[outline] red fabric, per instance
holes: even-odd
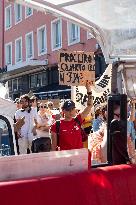
[[[70,121],[66,121],[63,119],[60,120],[60,125],[59,140],[59,144],[60,150],[65,150],[78,149],[83,148],[82,138],[81,133],[80,125],[74,120],[74,118]],[[51,128],[51,132],[57,133],[56,132],[56,121],[52,126]],[[82,121],[80,113],[77,117],[79,120],[82,125]]]
[[[0,203],[3,205],[50,205],[112,205],[136,205],[136,166],[130,165],[121,165],[119,166],[115,166],[98,169],[91,170],[88,172],[66,175],[57,177],[45,177],[38,179],[26,180],[22,180],[10,182],[6,182],[0,183]]]

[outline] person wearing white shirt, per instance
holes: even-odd
[[[27,152],[28,148],[31,152],[32,141],[36,136],[36,129],[37,121],[37,117],[36,113],[34,109],[30,107],[30,100],[28,96],[29,95],[24,95],[20,97],[20,103],[22,104],[22,108],[16,111],[15,116],[16,121],[19,121],[20,119],[24,119],[24,123],[22,127],[20,129],[18,133],[19,138],[18,139],[19,149],[19,153],[22,154],[27,154]]]
[[[49,110],[48,109],[47,105],[43,103],[40,103],[39,108],[37,119],[37,136],[40,137],[49,137],[49,130],[51,123],[52,125],[53,120],[52,116]]]

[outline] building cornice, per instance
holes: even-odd
[[[48,60],[41,61],[39,60],[28,60],[30,61],[26,61],[18,64],[19,65],[7,66],[7,72],[0,74],[0,82],[7,81],[11,79],[12,79],[23,76],[24,75],[30,74],[41,71],[46,70],[48,67]]]

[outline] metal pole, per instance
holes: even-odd
[[[117,74],[118,64],[119,66],[118,62],[116,62],[112,64],[112,73],[111,86],[111,94],[117,94],[118,93],[117,84]]]

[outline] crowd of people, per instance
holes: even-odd
[[[16,105],[17,109],[15,115],[15,133],[18,150],[18,154],[26,154],[32,152],[32,144],[35,139],[46,138],[50,139],[51,147],[50,151],[61,150],[79,149],[87,146],[91,150],[92,156],[92,161],[95,163],[101,163],[107,161],[107,106],[98,106],[92,114],[93,101],[91,89],[90,85],[87,82],[86,87],[88,96],[88,100],[86,108],[82,111],[80,111],[76,108],[75,103],[71,100],[67,100],[60,105],[60,108],[55,108],[53,102],[51,101],[44,103],[43,101],[39,101],[35,96],[30,97],[26,94],[15,100]],[[127,127],[128,133],[128,152],[131,159],[134,159],[135,153],[135,137],[136,133],[135,106],[135,102],[130,100],[128,107],[128,123]],[[114,120],[120,120],[120,106],[115,104],[114,109]],[[57,110],[59,112],[54,112]],[[43,149],[42,151],[47,151]]]
[[[17,106],[17,109],[15,113],[15,124],[14,124],[16,139],[18,147],[18,153],[23,154],[30,153],[32,145],[33,140],[37,138],[51,138],[51,150],[61,150],[78,149],[83,147],[82,139],[82,135],[83,131],[82,127],[83,121],[85,126],[87,125],[84,121],[86,117],[86,121],[93,105],[92,94],[90,85],[87,82],[86,87],[88,95],[88,100],[86,108],[80,113],[76,108],[75,103],[71,100],[67,100],[60,106],[59,113],[54,111],[56,111],[54,107],[53,102],[46,102],[38,101],[34,96],[30,98],[27,94],[22,96],[18,99],[14,100]],[[58,130],[57,123],[59,120],[59,132]]]
[[[128,105],[127,112],[128,110],[127,129],[127,153],[125,153],[123,146],[119,144],[121,143],[121,137],[124,138],[124,129],[120,116],[121,116],[120,111],[120,105],[117,101],[114,105],[113,110],[113,119],[111,123],[110,130],[111,136],[112,134],[114,138],[118,137],[120,140],[116,140],[118,141],[115,148],[119,154],[121,156],[128,159],[124,159],[129,163],[135,163],[136,159],[135,146],[136,133],[135,124],[136,123],[135,100],[130,100],[129,102],[128,100]],[[106,163],[107,161],[107,106],[101,108],[100,107],[96,110],[95,114],[95,118],[92,125],[93,131],[90,135],[89,138],[89,149],[91,150],[93,163]],[[116,164],[120,163],[118,158]]]

